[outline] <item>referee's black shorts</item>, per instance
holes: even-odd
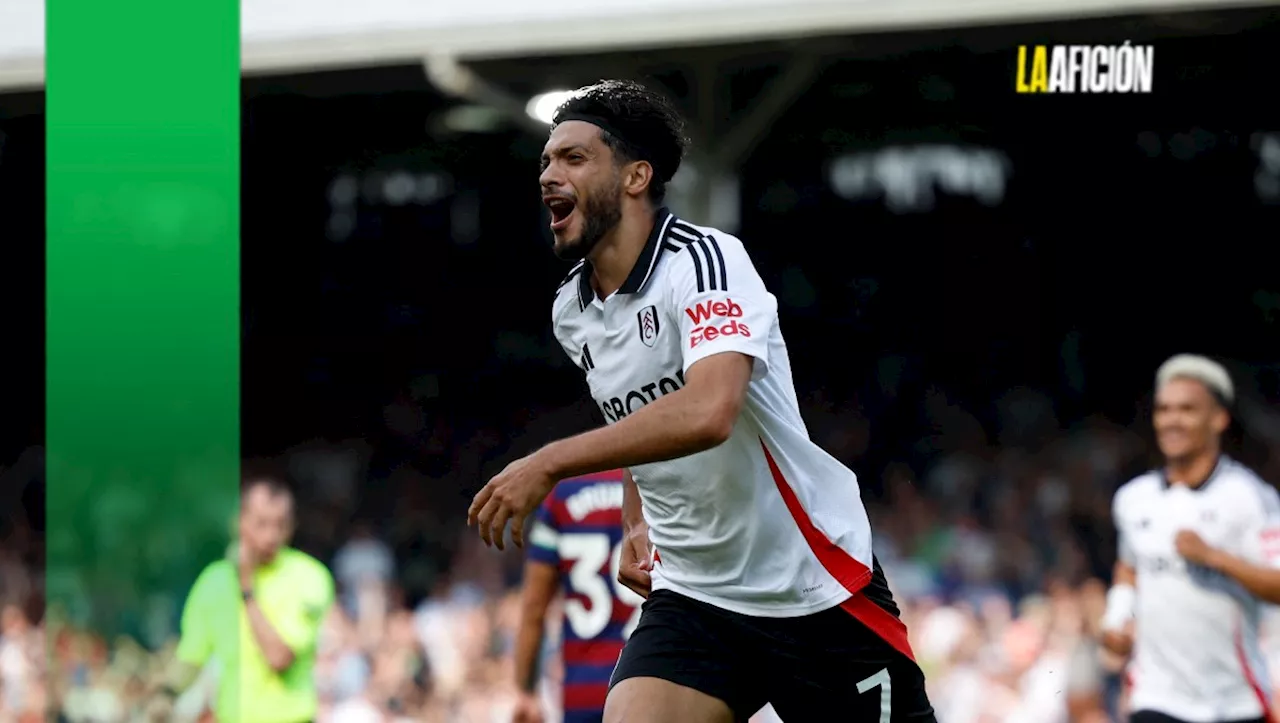
[[[727,703],[742,722],[770,702],[784,723],[803,723],[838,720],[872,723],[937,723],[919,666],[908,656],[904,632],[877,566],[872,592],[855,595],[848,604],[801,618],[761,618],[732,613],[667,590],[654,591],[644,603],[639,624],[628,640],[611,679],[610,687],[627,678],[655,677],[703,692]],[[896,632],[885,631],[896,624]]]

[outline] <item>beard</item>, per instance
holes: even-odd
[[[553,253],[562,260],[578,261],[587,257],[603,238],[618,225],[622,217],[621,188],[620,178],[615,176],[612,183],[606,187],[579,198],[575,212],[581,214],[582,230],[577,237],[555,244]]]

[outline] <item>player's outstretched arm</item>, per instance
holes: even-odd
[[[1136,556],[1129,542],[1129,531],[1127,523],[1131,516],[1124,513],[1133,504],[1132,487],[1127,485],[1116,492],[1112,502],[1112,518],[1117,531],[1117,560],[1113,569],[1112,583],[1107,595],[1105,612],[1101,624],[1101,642],[1111,653],[1126,658],[1131,651],[1133,644],[1134,613],[1136,600]]]
[[[555,442],[511,464],[492,480],[476,495],[468,512],[468,523],[477,525],[484,543],[502,548],[506,525],[511,522],[513,541],[523,548],[524,522],[560,479],[679,458],[713,448],[728,439],[743,405],[753,369],[751,357],[735,352],[724,352],[697,361],[685,373],[686,386],[647,405],[617,423]]]
[[[728,439],[744,403],[752,371],[752,360],[743,354],[726,353],[705,359],[691,367],[686,374],[686,384],[682,389],[659,398],[616,423],[550,444],[537,454],[546,456],[548,463],[564,478],[621,467],[625,468],[683,457],[718,446]]]

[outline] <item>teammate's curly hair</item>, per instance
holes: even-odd
[[[616,130],[616,134],[602,128],[602,139],[620,162],[646,161],[653,166],[654,174],[648,189],[651,200],[659,204],[665,195],[666,185],[677,172],[690,141],[685,135],[685,120],[667,98],[637,82],[625,80],[603,80],[595,84],[581,88],[557,108],[552,121],[552,130],[567,116],[578,114],[600,117]]]

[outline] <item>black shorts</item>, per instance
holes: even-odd
[[[870,591],[856,595],[848,604],[799,618],[761,618],[732,613],[666,590],[654,591],[643,605],[639,624],[627,641],[609,685],[634,677],[655,677],[703,692],[727,703],[739,720],[745,721],[769,702],[784,723],[804,723],[837,719],[862,723],[937,723],[919,666],[897,648],[906,647],[905,634],[878,567]],[[902,636],[892,644],[868,626],[896,623]],[[854,614],[872,619],[865,625]]]
[[[1166,714],[1148,710],[1132,712],[1129,717],[1129,723],[1187,723],[1179,719]],[[1266,717],[1235,722],[1224,721],[1221,723],[1266,723]]]

